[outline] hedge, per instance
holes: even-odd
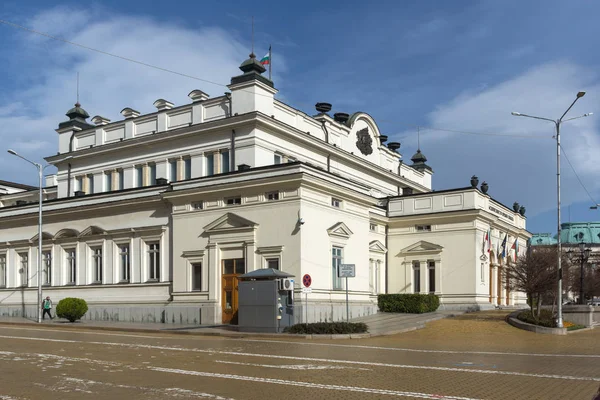
[[[320,323],[298,324],[284,328],[284,333],[299,334],[347,334],[364,333],[369,329],[365,323],[332,322],[318,322]]]
[[[381,312],[402,313],[414,313],[418,314],[436,311],[439,307],[440,303],[438,295],[428,294],[380,294],[378,297],[378,307]]]
[[[517,315],[517,319],[530,324],[546,327],[555,328],[557,327],[552,311],[547,309],[541,309],[539,319],[536,319],[532,314],[531,310],[523,311]]]
[[[82,318],[89,309],[85,300],[78,298],[65,298],[60,300],[57,306],[56,310],[56,314],[59,318],[63,318],[68,319],[71,323]]]

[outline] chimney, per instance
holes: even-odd
[[[153,104],[157,109],[159,111],[168,110],[173,108],[174,106],[174,104],[166,100],[162,99],[157,99]]]
[[[109,124],[111,120],[107,118],[97,115],[90,120],[97,126],[101,126]]]
[[[168,180],[165,178],[157,178],[156,181],[156,185],[166,185],[168,184]]]
[[[138,117],[140,114],[140,112],[131,108],[127,107],[120,111],[122,116],[127,119]]]
[[[249,165],[245,164],[242,164],[238,165],[238,171],[246,171],[250,170],[251,167]]]
[[[194,103],[207,100],[210,96],[204,92],[200,90],[196,89],[197,90],[192,90],[188,95],[188,96],[192,101]]]
[[[334,120],[339,123],[345,124],[348,120],[349,118],[349,114],[339,112],[341,113],[335,113],[334,116]]]
[[[75,197],[81,197],[85,196],[85,192],[83,191],[75,191],[74,194]]]

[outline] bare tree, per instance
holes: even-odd
[[[504,283],[512,291],[518,291],[526,293],[533,317],[538,321],[544,297],[552,297],[553,293],[556,289],[557,277],[557,248],[537,248],[523,256],[518,257],[516,261],[507,265],[502,268],[502,275]]]

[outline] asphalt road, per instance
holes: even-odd
[[[521,346],[500,330],[498,334],[471,333],[472,337],[447,325],[453,321],[440,321],[421,331],[376,339],[335,341],[253,340],[156,333],[149,334],[61,329],[56,326],[28,327],[0,326],[0,399],[279,399],[481,399],[591,399],[600,385],[600,353],[596,347],[600,341],[600,329],[586,332],[536,345],[544,337],[526,332],[515,332],[513,339],[532,343]]]

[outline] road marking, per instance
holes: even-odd
[[[238,341],[265,343],[278,343],[290,345],[298,345],[319,346],[332,347],[351,348],[373,350],[395,351],[406,352],[430,353],[453,354],[495,355],[518,356],[556,357],[589,358],[600,358],[600,355],[572,354],[558,354],[536,353],[499,352],[483,351],[465,351],[443,350],[414,349],[408,348],[400,348],[375,346],[353,345],[335,344],[327,343],[309,342],[291,341],[260,339],[239,339]]]
[[[462,397],[402,391],[389,390],[372,388],[348,386],[321,384],[310,382],[295,381],[279,379],[265,378],[253,376],[248,376],[228,374],[224,374],[194,371],[156,367],[149,367],[149,369],[154,371],[205,377],[266,383],[302,387],[313,389],[319,389],[356,392],[380,395],[386,395],[400,397],[411,397],[425,399],[469,400],[478,400],[473,398]]]
[[[217,360],[216,363],[229,364],[247,366],[251,366],[267,368],[283,369],[300,370],[316,370],[339,369],[349,369],[369,371],[371,370],[367,368],[352,367],[336,366],[305,364],[285,365],[277,364],[266,364],[244,363],[235,361],[233,362],[229,361]]]
[[[380,367],[431,370],[453,372],[473,373],[499,375],[506,375],[569,380],[584,381],[593,381],[600,382],[600,378],[594,377],[583,377],[564,375],[523,373],[519,372],[493,370],[471,369],[414,365],[381,363],[346,360],[313,358],[267,354],[259,354],[242,352],[224,351],[209,349],[200,349],[140,344],[82,341],[58,339],[27,337],[11,336],[0,336],[0,338],[9,339],[70,343],[93,344],[103,346],[128,347],[129,348],[164,350],[186,352],[194,352],[208,354],[215,354],[278,359],[295,360],[299,361],[318,362]]]
[[[155,339],[189,339],[207,341],[221,340],[228,341],[245,342],[268,343],[274,343],[290,345],[300,345],[334,347],[374,350],[424,353],[445,354],[462,354],[485,355],[516,356],[539,357],[600,358],[600,355],[586,354],[560,354],[538,353],[502,352],[480,351],[433,350],[374,346],[358,345],[350,345],[326,343],[319,343],[315,341],[308,342],[260,339],[241,339],[215,336],[205,337],[193,335],[183,337],[178,335],[164,336],[154,336],[114,333],[109,333],[92,331],[51,329],[19,327],[8,327],[0,325],[0,329],[6,329],[74,333],[74,332],[94,335],[115,336]]]

